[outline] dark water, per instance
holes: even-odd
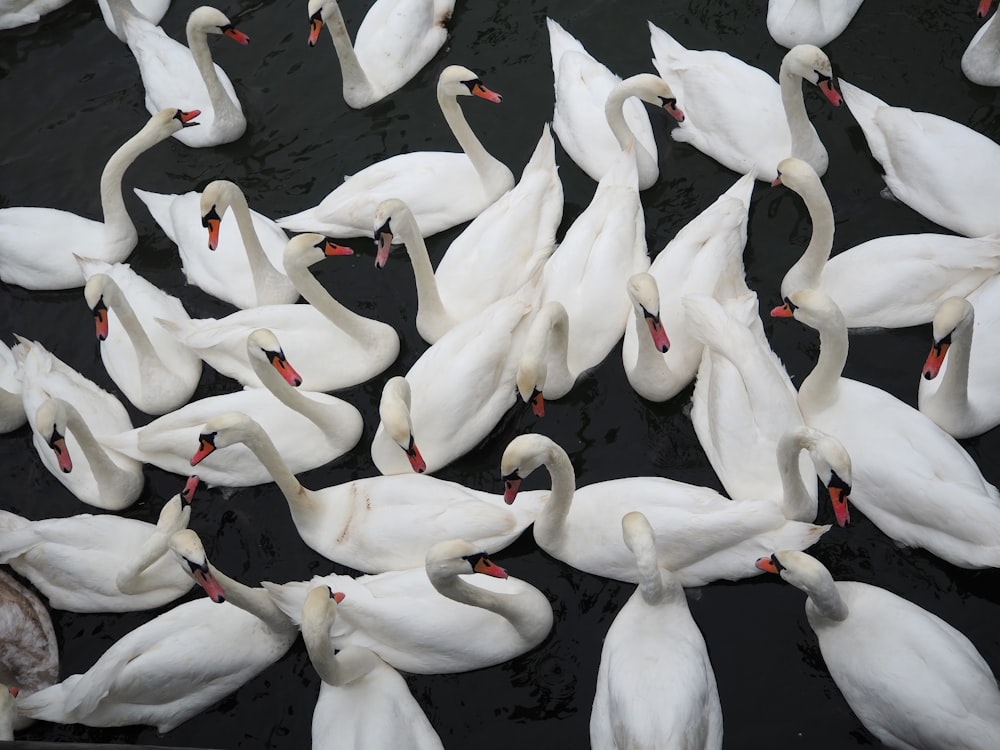
[[[399,151],[455,148],[433,99],[437,72],[447,63],[468,65],[505,98],[501,107],[465,101],[466,115],[488,148],[519,174],[553,108],[546,14],[556,19],[620,76],[652,70],[646,20],[652,20],[691,48],[719,48],[776,74],[784,50],[767,36],[763,2],[708,0],[697,2],[459,1],[447,46],[404,90],[364,111],[349,110],[341,99],[339,70],[325,31],[318,49],[308,49],[305,0],[277,0],[243,8],[221,7],[253,39],[247,48],[216,39],[212,52],[234,81],[251,125],[245,137],[225,147],[193,150],[171,140],[144,154],[126,175],[127,203],[140,231],[140,246],[128,260],[137,271],[183,300],[193,317],[219,316],[230,309],[184,283],[176,251],[129,190],[134,187],[179,194],[223,177],[241,184],[253,208],[275,218],[315,204],[346,174]],[[0,205],[48,205],[99,217],[97,182],[106,157],[146,121],[142,89],[130,51],[108,32],[94,4],[77,0],[32,26],[0,33],[0,92],[3,144],[0,150]],[[547,593],[557,614],[553,633],[538,649],[502,666],[458,675],[410,677],[410,687],[449,748],[585,747],[602,637],[633,587],[576,572],[538,551],[529,535],[494,558]],[[802,592],[769,577],[690,591],[690,607],[707,640],[722,699],[726,748],[833,748],[878,745],[855,718],[827,673],[804,616]],[[719,488],[685,413],[690,388],[666,404],[645,403],[626,384],[617,347],[603,364],[539,419],[517,407],[482,446],[438,475],[497,492],[500,454],[512,436],[528,430],[547,433],[569,451],[581,485],[617,476],[659,474]],[[845,33],[826,48],[839,75],[895,104],[939,113],[999,138],[997,92],[969,84],[960,73],[959,57],[979,26],[974,1],[890,3],[868,0]],[[921,551],[899,549],[855,509],[849,529],[833,528],[813,551],[838,577],[877,583],[938,614],[966,634],[1000,674],[1000,573],[959,570]],[[39,723],[22,734],[24,739],[140,742],[225,748],[308,748],[311,713],[320,683],[299,641],[285,657],[223,702],[161,738],[149,727],[97,729]],[[217,489],[200,494],[191,520],[217,566],[243,581],[305,579],[337,568],[301,543],[277,488],[270,484],[227,496]],[[340,393],[365,415],[365,433],[354,454],[301,477],[314,488],[375,473],[368,454],[383,378],[405,372],[425,347],[414,331],[415,292],[405,255],[376,274],[370,241],[354,240],[358,256],[321,263],[318,275],[333,294],[353,309],[395,324],[404,340],[401,358],[382,378]],[[847,108],[834,109],[810,86],[806,103],[832,158],[825,182],[838,216],[835,251],[884,234],[941,230],[909,209],[879,198],[882,179]],[[0,332],[9,343],[12,331],[35,339],[106,388],[115,389],[102,367],[82,291],[36,292],[0,285]],[[660,148],[661,180],[643,195],[651,256],[737,177],[668,135],[669,117],[653,112]],[[746,260],[749,282],[769,309],[781,277],[809,239],[809,221],[792,191],[757,183],[752,204]],[[880,386],[913,405],[930,335],[928,327],[852,337],[846,375]],[[3,506],[34,519],[89,511],[40,466],[25,428],[0,438]],[[82,615],[53,611],[65,675],[86,670],[116,639],[157,614]],[[797,323],[765,321],[766,330],[796,383],[810,370],[819,349],[815,334]],[[180,488],[181,478],[148,467],[146,492],[127,515],[154,521],[162,501]],[[559,151],[566,201],[562,232],[589,201],[595,185]],[[992,482],[1000,481],[1000,444],[996,431],[965,443]],[[176,0],[162,25],[177,39],[195,2]],[[233,385],[206,368],[197,397],[233,390]],[[348,26],[355,30],[368,4],[344,0]],[[460,228],[427,240],[435,262]],[[545,472],[537,472],[524,486],[545,487]],[[819,519],[833,521],[825,505]],[[136,425],[149,419],[133,411]]]

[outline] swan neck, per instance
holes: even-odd
[[[242,242],[246,253],[250,271],[258,301],[260,302],[273,280],[282,278],[283,274],[273,266],[263,249],[261,242],[254,226],[252,216],[245,196],[241,190],[231,188],[228,192],[228,200],[239,230]]]
[[[116,585],[121,592],[128,595],[137,594],[148,589],[141,575],[152,565],[163,557],[168,549],[168,535],[156,529],[134,555],[128,564],[120,570],[116,578]]]
[[[123,474],[123,470],[113,461],[107,451],[102,447],[81,415],[71,404],[65,403],[67,429],[72,431],[77,442],[88,463],[99,488],[104,488],[110,482],[114,481]]]
[[[393,216],[400,239],[404,244],[412,266],[416,288],[417,302],[417,312],[416,321],[418,330],[424,339],[433,342],[456,324],[449,314],[441,298],[425,241],[410,210],[401,210]]]
[[[518,595],[498,593],[472,584],[453,574],[445,576],[429,574],[431,583],[438,592],[455,601],[488,610],[509,621],[518,633],[527,636],[531,625],[531,620],[518,604]]]
[[[969,408],[968,395],[968,384],[970,369],[970,360],[972,344],[971,338],[973,330],[971,320],[967,329],[957,332],[952,337],[952,342],[948,349],[945,369],[941,376],[941,382],[933,396],[934,401],[947,403],[950,410],[956,410],[961,413],[967,412]]]
[[[806,189],[800,193],[809,214],[812,224],[812,232],[810,241],[796,265],[803,282],[799,288],[819,289],[823,270],[832,250],[835,226],[832,207],[828,194],[817,179],[815,183],[811,181]],[[789,289],[790,294],[800,289]]]
[[[790,156],[806,159],[809,154],[816,150],[815,143],[818,139],[809,120],[803,96],[802,85],[803,80],[801,76],[789,70],[787,62],[783,61],[779,73],[779,83],[782,102],[791,137],[791,151]]]
[[[437,97],[439,106],[449,127],[462,149],[470,159],[484,187],[499,181],[501,175],[505,176],[508,172],[507,168],[490,154],[481,143],[469,125],[459,104],[456,97],[438,90]]]
[[[349,335],[357,339],[361,338],[368,320],[348,309],[332,296],[307,266],[297,263],[285,263],[286,275],[303,298],[332,323]]]
[[[635,139],[635,135],[629,126],[624,115],[624,104],[627,99],[637,94],[627,85],[619,84],[612,89],[605,102],[605,116],[608,124],[619,145],[623,150],[633,143],[634,147],[641,147]]]
[[[208,35],[204,32],[188,27],[186,31],[188,46],[196,66],[204,82],[215,120],[235,113],[236,105],[230,98],[222,84],[212,57],[208,41]]]
[[[255,430],[242,438],[244,443],[262,463],[284,496],[297,523],[300,514],[307,513],[314,509],[315,503],[311,491],[303,486],[289,468],[272,441],[263,430]]]
[[[122,181],[127,168],[135,161],[138,156],[168,136],[165,132],[148,124],[121,145],[111,156],[106,163],[100,179],[100,193],[107,245],[111,246],[128,243],[131,248],[139,241],[137,231],[127,210],[122,192]]]
[[[222,588],[225,594],[226,601],[259,618],[273,631],[278,632],[284,631],[295,626],[274,602],[265,589],[261,588],[252,588],[224,574],[209,562],[209,569]]]
[[[109,279],[104,292],[108,306],[114,311],[122,328],[126,333],[136,352],[140,376],[145,376],[149,374],[152,368],[167,367],[162,362],[146,331],[129,301],[115,282]]]
[[[799,387],[799,402],[805,405],[804,411],[813,411],[826,408],[836,401],[839,389],[839,383],[848,354],[848,334],[841,318],[840,325],[825,325],[819,330],[820,350],[816,365]]]
[[[343,94],[345,101],[353,106],[362,106],[361,100],[369,100],[376,95],[369,79],[358,59],[341,11],[336,0],[329,0],[322,6],[322,18],[328,29],[341,68],[343,83]]]
[[[569,512],[572,499],[575,492],[575,473],[567,453],[558,447],[549,447],[544,463],[551,476],[551,490],[549,496],[537,518],[535,524],[543,535],[548,536],[562,527],[564,521]]]
[[[816,517],[818,510],[818,501],[810,495],[801,471],[799,456],[805,446],[797,434],[791,431],[782,435],[777,444],[777,460],[782,487],[782,509],[786,519],[812,523]]]
[[[811,608],[815,613],[828,620],[839,622],[845,620],[849,614],[849,610],[838,589],[836,583],[827,571],[822,577],[818,577],[800,586],[808,594],[807,611]]]

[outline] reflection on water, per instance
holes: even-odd
[[[305,0],[275,0],[242,10],[238,24],[253,38],[250,46],[213,44],[215,59],[233,78],[251,123],[244,139],[220,148],[191,150],[172,140],[144,154],[126,175],[126,202],[140,233],[140,246],[129,260],[135,270],[182,299],[193,317],[219,317],[231,310],[185,284],[174,249],[129,188],[181,194],[223,177],[241,184],[251,207],[274,219],[316,204],[347,175],[388,154],[456,147],[433,98],[437,72],[447,63],[467,64],[505,97],[501,106],[467,102],[464,112],[485,146],[519,175],[552,108],[551,67],[544,17],[550,14],[622,77],[651,70],[647,18],[695,49],[721,48],[775,74],[784,51],[767,37],[762,9],[737,0],[668,3],[550,2],[459,3],[445,51],[404,90],[364,111],[349,110],[340,98],[340,75],[328,37],[309,49]],[[142,88],[130,51],[109,33],[94,3],[78,0],[32,26],[0,33],[0,94],[5,105],[0,204],[55,206],[96,218],[100,213],[97,184],[105,159],[145,121]],[[557,617],[553,632],[538,649],[503,665],[460,675],[411,677],[408,682],[445,743],[450,748],[585,747],[602,638],[633,587],[573,571],[538,550],[529,534],[493,558],[547,593]],[[708,644],[722,697],[727,748],[802,747],[821,750],[877,744],[853,716],[830,679],[803,614],[804,595],[781,581],[760,579],[703,587],[688,598]],[[517,406],[480,448],[440,472],[440,477],[497,492],[502,448],[518,433],[537,430],[555,438],[571,455],[579,485],[621,476],[657,474],[718,488],[686,414],[690,387],[669,403],[651,404],[630,392],[618,347],[563,400],[547,403],[543,420]],[[869,0],[842,36],[826,47],[838,75],[899,105],[940,113],[998,138],[997,92],[965,82],[957,61],[979,25],[973,0],[947,4],[923,0],[887,7]],[[924,552],[899,549],[854,508],[849,529],[833,528],[814,550],[836,576],[877,583],[940,615],[971,638],[995,671],[1000,673],[1000,598],[995,571],[959,571]],[[22,735],[28,739],[112,741],[250,749],[308,747],[318,679],[299,641],[286,656],[236,693],[161,739],[151,727],[96,729],[39,723]],[[192,521],[215,565],[247,583],[300,579],[344,569],[315,555],[301,542],[275,486],[198,493]],[[346,306],[395,324],[403,339],[400,359],[383,377],[340,394],[365,414],[365,431],[356,453],[300,477],[306,486],[321,487],[374,473],[367,450],[374,433],[381,383],[406,371],[425,348],[414,330],[415,296],[410,262],[400,253],[383,271],[375,271],[370,238],[348,240],[358,255],[317,265],[317,277]],[[835,252],[883,234],[942,231],[901,204],[882,199],[880,172],[847,108],[833,109],[813,90],[806,90],[807,107],[832,159],[825,183],[837,217]],[[650,111],[660,151],[661,179],[643,195],[647,240],[652,256],[737,177],[668,135],[675,123],[663,113]],[[0,333],[34,337],[101,385],[113,389],[100,363],[91,317],[79,290],[39,293],[0,286]],[[777,299],[779,280],[809,240],[806,210],[790,190],[760,184],[754,190],[746,255],[747,275],[765,313]],[[847,373],[915,404],[917,376],[929,345],[929,327],[853,336]],[[7,491],[3,506],[32,518],[88,512],[40,466],[26,428],[0,439],[0,473]],[[159,612],[114,616],[53,612],[65,675],[85,670],[113,642]],[[816,334],[798,323],[765,321],[765,331],[797,384],[809,372],[819,351]],[[594,184],[558,150],[566,204],[560,236],[592,198]],[[182,479],[149,467],[145,494],[125,515],[151,521]],[[995,433],[966,442],[989,479],[1000,481],[1000,447]],[[194,0],[175,0],[163,27],[178,40]],[[234,385],[206,368],[196,397],[231,391]],[[427,240],[432,260],[438,260],[461,227]],[[349,29],[356,29],[368,3],[343,4]],[[524,489],[549,487],[546,472],[535,472]],[[829,507],[821,503],[820,522],[833,521]],[[149,419],[132,410],[137,425]]]

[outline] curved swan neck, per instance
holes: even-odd
[[[833,578],[826,571],[826,575],[813,575],[809,581],[797,584],[809,597],[806,605],[808,614],[811,609],[825,619],[838,622],[846,619],[849,614],[849,610],[841,595]]]
[[[839,381],[846,363],[848,351],[848,334],[841,317],[839,326],[826,324],[819,330],[820,350],[816,365],[799,387],[799,402],[807,405],[806,412],[827,407],[836,400],[839,388]]]
[[[206,33],[195,28],[189,23],[186,28],[186,35],[188,46],[196,66],[205,84],[208,97],[211,103],[215,120],[237,115],[237,106],[230,98],[220,80],[213,61]]]
[[[782,509],[786,519],[812,523],[818,512],[818,501],[809,494],[798,460],[801,451],[806,447],[804,438],[796,432],[785,432],[778,441],[776,452],[783,493]]]
[[[605,102],[605,116],[608,124],[620,147],[624,150],[631,145],[636,151],[645,149],[637,140],[634,133],[629,126],[624,115],[624,105],[626,100],[634,96],[639,96],[640,92],[634,84],[627,81],[623,81],[614,87],[609,94]]]
[[[138,240],[137,231],[128,213],[122,192],[122,182],[125,171],[136,159],[139,155],[170,135],[162,129],[162,125],[151,120],[146,126],[120,146],[109,158],[102,172],[100,180],[100,194],[107,241],[109,245],[123,244],[127,243],[134,247]]]
[[[791,137],[791,156],[802,158],[814,151],[818,138],[809,121],[802,90],[802,77],[791,71],[787,60],[783,60],[779,73],[779,81],[781,97]]]
[[[439,106],[449,127],[462,149],[470,159],[481,181],[485,185],[493,184],[509,173],[508,168],[488,153],[471,129],[455,96],[442,92],[439,87],[437,94]]]
[[[364,676],[376,667],[380,658],[367,648],[358,646],[347,646],[337,654],[330,636],[330,629],[336,616],[335,609],[333,614],[303,618],[301,630],[310,660],[323,682],[333,686],[346,685]]]
[[[146,331],[129,301],[115,281],[109,278],[105,285],[103,293],[107,304],[114,312],[118,318],[120,324],[135,349],[137,365],[141,376],[147,375],[154,368],[165,368],[166,364],[162,362]]]
[[[227,602],[232,604],[259,618],[272,630],[278,632],[296,627],[274,602],[265,589],[261,588],[253,588],[227,576],[209,562],[208,566],[210,572],[222,587]]]
[[[111,482],[124,475],[124,471],[113,461],[106,450],[102,447],[81,415],[71,404],[64,402],[67,428],[72,431],[75,438],[88,463],[99,488],[103,488],[107,482]]]
[[[506,619],[521,635],[526,635],[533,623],[529,613],[518,606],[519,598],[516,594],[507,594],[499,593],[471,584],[455,575],[435,576],[429,574],[432,585],[441,594],[455,601],[488,610]]]
[[[307,418],[323,431],[335,433],[338,428],[338,421],[337,416],[330,413],[329,405],[320,401],[315,400],[285,381],[274,369],[271,365],[259,362],[256,357],[251,356],[251,363],[255,372],[262,383],[282,404]]]
[[[808,211],[812,224],[812,232],[810,241],[800,258],[793,267],[801,280],[797,288],[785,290],[791,293],[803,288],[819,288],[823,270],[832,250],[835,227],[833,211],[829,196],[817,177],[814,181],[810,178],[806,186],[799,193]]]
[[[312,492],[303,486],[291,471],[267,434],[261,428],[243,434],[242,441],[263,464],[286,499],[297,526],[301,517],[307,525],[309,515],[316,509],[316,503]]]
[[[284,274],[274,267],[264,251],[254,225],[251,213],[245,195],[235,185],[227,188],[227,199],[237,224],[246,254],[258,302],[262,302],[262,297],[265,292],[276,280],[280,282]]]
[[[575,492],[575,472],[567,453],[556,445],[547,447],[543,462],[551,477],[551,491],[535,522],[536,529],[544,535],[550,535],[560,529],[569,512],[572,499]]]
[[[285,273],[302,297],[333,324],[355,339],[361,339],[368,328],[369,321],[347,308],[332,296],[306,265],[285,262]]]
[[[427,248],[418,226],[410,210],[403,209],[394,213],[392,219],[397,234],[404,244],[412,266],[415,281],[417,297],[417,311],[416,322],[418,331],[424,339],[433,342],[455,325],[455,321],[448,312],[440,296]]]
[[[169,536],[156,528],[150,536],[133,556],[128,565],[120,570],[116,577],[116,585],[123,594],[137,594],[148,589],[141,574],[166,554],[168,550]]]
[[[341,11],[336,0],[329,0],[322,5],[322,18],[328,29],[340,64],[343,82],[343,97],[349,105],[359,107],[376,95],[369,79],[357,57]]]
[[[967,412],[969,408],[968,395],[968,385],[973,331],[971,318],[966,328],[952,335],[952,342],[948,349],[947,356],[947,366],[941,376],[941,382],[932,397],[935,402],[944,402],[949,409],[961,413]]]

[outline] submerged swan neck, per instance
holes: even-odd
[[[364,107],[376,94],[370,81],[358,59],[337,0],[328,0],[321,8],[322,18],[328,29],[341,69],[343,82],[342,86],[344,101],[353,107]]]

